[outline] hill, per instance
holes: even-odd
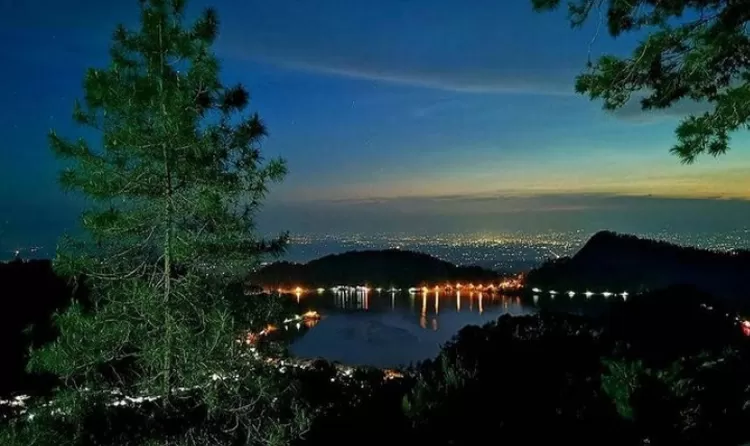
[[[0,314],[0,357],[3,365],[0,369],[0,395],[13,391],[36,388],[41,383],[34,377],[27,375],[24,371],[28,349],[32,344],[37,345],[54,339],[56,333],[52,327],[51,318],[53,313],[64,309],[71,301],[73,291],[67,280],[55,274],[50,260],[37,260],[23,261],[18,259],[13,261],[0,263],[0,287],[3,298]],[[29,334],[24,334],[24,330],[30,325],[35,327]],[[81,292],[77,297],[84,297]]]
[[[354,251],[322,257],[304,264],[285,262],[277,262],[265,267],[250,275],[250,283],[269,288],[285,288],[301,286],[310,287],[330,287],[340,285],[358,285],[363,284],[386,287],[406,287],[446,282],[471,282],[484,283],[499,279],[500,275],[496,272],[475,266],[470,267],[458,266],[423,253],[394,249],[390,250],[376,250]]]
[[[549,289],[582,291],[586,289],[593,291],[634,292],[664,288],[676,285],[691,285],[702,291],[721,297],[735,299],[746,297],[750,288],[746,279],[750,266],[750,255],[747,251],[719,252],[679,246],[674,244],[604,231],[596,234],[572,257],[549,261],[528,273],[527,282],[529,286]]]

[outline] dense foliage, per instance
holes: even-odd
[[[629,57],[603,56],[589,66],[589,70],[577,78],[576,90],[594,99],[602,99],[606,110],[618,109],[638,95],[643,109],[663,109],[685,100],[694,101],[708,110],[687,116],[676,129],[677,143],[672,150],[683,162],[691,163],[701,154],[722,155],[729,149],[731,133],[749,128],[750,119],[750,36],[747,31],[747,24],[750,19],[750,4],[744,1],[724,0],[532,0],[533,7],[538,11],[551,10],[567,3],[572,26],[579,27],[590,19],[604,21],[609,34],[616,37],[625,33],[646,34]]]
[[[166,441],[156,429],[127,429],[113,436],[97,437],[99,430],[88,431],[87,422],[106,423],[112,391],[132,396],[156,396],[153,414],[144,415],[144,420],[179,417],[185,408],[202,416],[165,433],[172,444],[267,444],[286,443],[304,430],[302,415],[288,397],[290,386],[256,369],[239,340],[247,329],[274,322],[280,316],[277,299],[256,299],[254,307],[236,311],[237,283],[266,255],[281,250],[286,237],[266,242],[253,233],[253,218],[270,182],[281,179],[286,169],[279,159],[264,164],[257,144],[266,132],[257,114],[246,114],[249,95],[242,86],[225,87],[219,80],[219,63],[210,50],[219,29],[215,11],[208,9],[190,26],[184,23],[184,0],[142,0],[140,29],[115,29],[108,68],[89,70],[84,79],[84,101],[75,105],[74,120],[100,136],[100,143],[90,145],[85,139],[69,140],[51,132],[51,149],[66,163],[60,179],[63,188],[82,194],[91,204],[80,220],[89,237],[79,240],[63,239],[53,264],[61,275],[77,278],[85,274],[85,286],[91,290],[88,302],[76,301],[53,318],[60,335],[54,342],[31,353],[29,369],[59,376],[61,384],[53,399],[63,418],[44,408],[31,409],[35,421],[12,427],[14,444],[142,444],[147,441]]]
[[[750,440],[750,435],[744,427],[750,420],[750,378],[746,375],[750,361],[747,338],[743,336],[734,319],[726,317],[724,309],[701,306],[697,297],[679,301],[686,289],[672,289],[617,305],[600,318],[593,318],[543,312],[533,316],[515,317],[505,316],[483,327],[466,327],[442,351],[438,358],[419,366],[416,384],[405,397],[404,407],[419,436],[437,444],[477,444],[490,435],[507,444],[539,444],[549,442],[570,442],[574,444],[735,445]]]

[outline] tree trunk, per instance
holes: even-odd
[[[170,309],[171,288],[172,274],[171,276],[172,264],[172,224],[172,199],[171,172],[168,160],[168,155],[166,146],[164,146],[164,157],[166,182],[165,205],[165,221],[166,225],[164,243],[164,261],[163,268],[164,292],[163,296],[165,337],[164,341],[163,376],[163,386],[162,393],[166,398],[171,394],[172,380],[172,317]]]

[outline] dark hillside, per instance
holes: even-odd
[[[742,299],[748,296],[750,275],[750,254],[746,251],[718,252],[687,247],[605,231],[595,234],[573,257],[550,261],[529,273],[527,281],[530,286],[548,289],[584,291],[584,290],[621,292],[625,290],[632,294],[642,290],[663,288],[675,285],[690,285],[717,296],[733,299]]]
[[[17,260],[7,263],[0,263],[0,285],[3,309],[0,313],[0,351],[2,366],[0,370],[0,394],[16,391],[32,389],[36,387],[35,380],[24,373],[28,348],[33,343],[38,345],[53,340],[56,334],[52,327],[51,318],[53,313],[66,307],[71,301],[72,289],[66,280],[56,275],[49,260],[36,260],[26,261]],[[35,329],[28,335],[24,335],[24,329],[33,324]]]
[[[269,265],[251,275],[250,279],[252,283],[272,288],[284,288],[300,286],[313,287],[327,287],[339,285],[354,285],[364,284],[387,287],[392,286],[403,287],[416,286],[425,283],[437,283],[463,281],[480,283],[496,280],[500,277],[498,273],[478,267],[468,267],[458,266],[423,253],[395,250],[384,250],[352,251],[340,254],[330,255],[302,264],[280,262]]]

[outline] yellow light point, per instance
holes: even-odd
[[[392,370],[385,370],[384,373],[384,378],[387,380],[401,378],[403,377],[403,374],[400,372]]]
[[[474,284],[470,284],[469,287],[470,289],[474,289],[475,288]]]
[[[259,333],[261,336],[266,335],[272,332],[277,330],[277,328],[276,327],[272,325],[269,325]]]
[[[459,290],[456,294],[456,303],[457,311],[460,311],[461,307],[461,293]]]
[[[299,287],[298,286],[295,290],[296,293],[301,293],[302,291],[303,290]]]
[[[426,286],[422,288],[423,293],[427,293],[428,292],[428,288]]]
[[[458,283],[457,282],[456,288],[460,289],[461,287],[462,289],[462,284]]]

